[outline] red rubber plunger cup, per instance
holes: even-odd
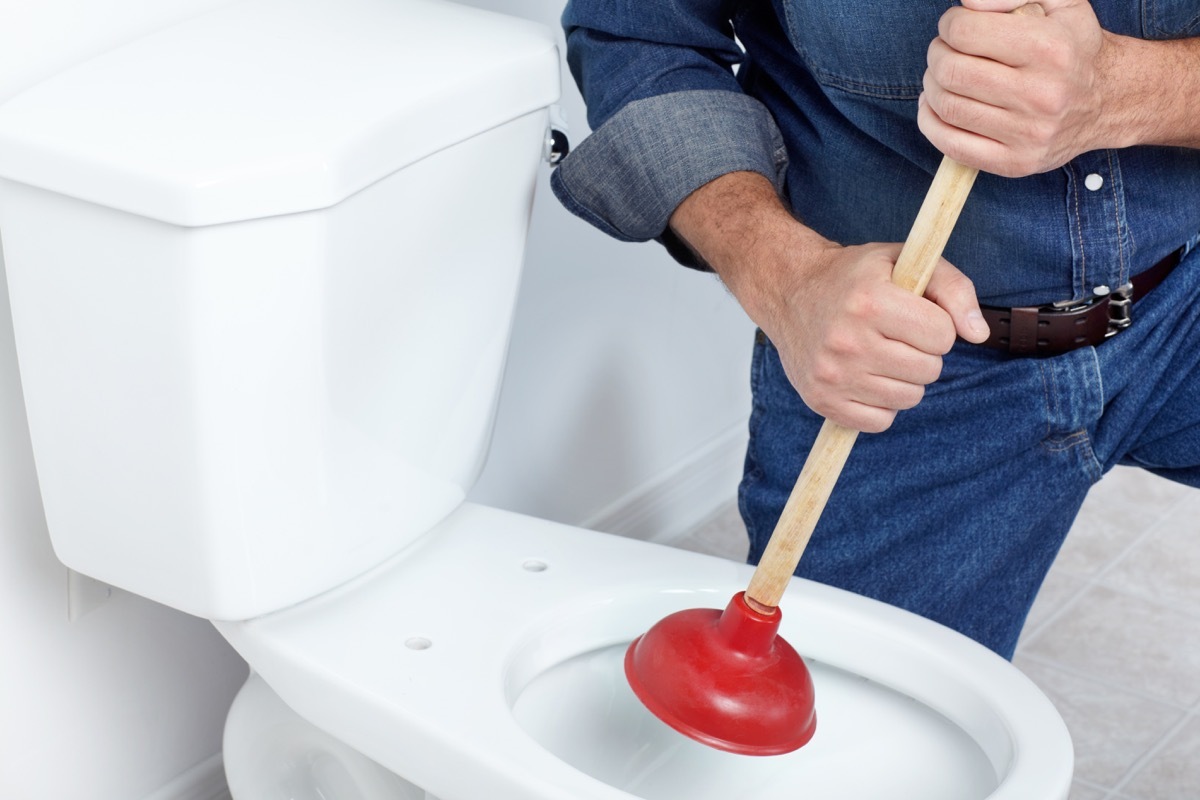
[[[625,656],[625,672],[631,688],[648,709],[675,730],[714,748],[745,755],[778,755],[798,749],[812,738],[816,725],[812,679],[798,652],[777,635],[781,613],[763,614],[747,605],[743,592],[735,595],[723,613],[715,609],[690,609],[669,615],[632,643]]]

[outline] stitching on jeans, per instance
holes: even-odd
[[[1103,464],[1096,455],[1090,436],[1085,429],[1083,441],[1080,443],[1086,450],[1085,456],[1092,468],[1088,471],[1094,484],[1103,476],[1104,470]]]
[[[1085,428],[1060,437],[1056,437],[1044,440],[1042,443],[1043,447],[1050,452],[1058,453],[1069,450],[1090,438]]]
[[[1119,285],[1128,280],[1130,276],[1126,261],[1125,246],[1121,223],[1120,206],[1120,199],[1117,192],[1118,174],[1112,150],[1106,151],[1110,174],[1110,188],[1114,204],[1114,222],[1116,230],[1116,239],[1118,247],[1118,253],[1119,273],[1118,277]]]
[[[1105,391],[1102,371],[1100,363],[1098,350],[1094,347],[1091,348],[1092,361],[1094,369],[1094,375],[1099,394],[1099,412],[1102,416],[1106,404]]]
[[[1085,461],[1082,467],[1094,484],[1103,475],[1103,465],[1096,456],[1092,445],[1089,432],[1085,429],[1081,429],[1066,436],[1043,441],[1041,444],[1043,449],[1052,454],[1058,455],[1063,454],[1077,448],[1082,448]]]
[[[1080,195],[1078,181],[1072,170],[1072,183],[1075,205],[1075,212],[1077,235],[1079,244],[1080,260],[1080,276],[1081,284],[1079,288],[1081,296],[1087,296],[1087,276],[1086,253],[1082,235],[1082,231],[1083,225],[1080,212]]]
[[[1062,400],[1061,393],[1058,386],[1057,379],[1057,372],[1052,366],[1049,370],[1050,377],[1054,402],[1053,415],[1053,426],[1048,426],[1048,433],[1047,438],[1051,437],[1053,433],[1053,427],[1060,425],[1063,417]]]
[[[1200,13],[1194,16],[1177,29],[1167,28],[1165,20],[1161,21],[1159,4],[1154,0],[1147,0],[1143,4],[1142,19],[1144,38],[1169,37],[1182,37],[1190,33],[1192,28],[1200,21]]]
[[[1039,362],[1038,365],[1043,385],[1044,402],[1046,417],[1045,431],[1043,436],[1043,440],[1049,439],[1051,432],[1051,426],[1050,422],[1051,412],[1051,404],[1050,399],[1051,395],[1050,388],[1046,379],[1046,366],[1045,362]]]

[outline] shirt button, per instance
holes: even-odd
[[[1094,173],[1086,175],[1084,182],[1085,187],[1090,191],[1097,191],[1103,186],[1104,180],[1100,174]]]

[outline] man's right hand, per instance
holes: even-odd
[[[841,248],[795,220],[782,204],[769,181],[756,173],[736,172],[714,179],[684,200],[671,217],[671,228],[716,271],[749,315],[777,347],[788,378],[810,409],[844,426],[869,433],[889,428],[897,411],[915,406],[941,371],[942,359],[958,336],[978,344],[989,335],[970,280],[944,259],[938,266],[922,299],[894,285],[889,278],[902,245],[881,243]]]

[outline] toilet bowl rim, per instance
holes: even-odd
[[[318,725],[375,757],[371,740],[356,729],[357,719],[332,719],[334,711],[303,707],[307,698],[338,682],[350,685],[369,673],[335,675],[322,637],[307,636],[307,616],[335,615],[321,623],[336,631],[353,621],[369,631],[403,627],[394,614],[403,604],[426,602],[438,572],[451,562],[460,567],[465,554],[478,560],[469,568],[489,577],[468,601],[446,601],[435,606],[446,618],[444,630],[457,630],[479,596],[488,599],[483,617],[469,621],[480,638],[471,657],[450,671],[433,669],[410,678],[453,683],[453,698],[443,702],[437,692],[396,700],[397,707],[411,701],[404,720],[438,751],[472,752],[487,762],[496,780],[514,781],[514,798],[557,797],[569,785],[576,798],[633,798],[557,761],[515,722],[511,707],[521,689],[545,670],[575,655],[631,639],[669,611],[700,605],[720,606],[744,584],[751,568],[714,558],[600,534],[475,505],[455,512],[411,562],[393,565],[399,574],[383,573],[331,600],[301,611],[299,627],[289,626],[288,614],[250,623],[219,623],[223,632],[291,706]],[[863,658],[862,653],[847,655],[847,636],[834,634],[853,623],[897,652],[910,654],[907,674],[880,681],[927,704],[954,721],[955,708],[938,708],[962,699],[984,704],[994,719],[990,735],[1009,741],[1008,763],[996,763],[997,742],[979,742],[1005,779],[991,799],[1031,797],[1032,788],[1070,780],[1072,753],[1061,717],[1027,678],[986,649],[925,619],[827,586],[796,580],[784,595],[785,636],[789,617],[803,622],[808,634],[792,642],[803,654],[836,665]],[[924,698],[908,686],[914,676],[928,670],[955,675],[955,681],[928,681]],[[531,578],[528,574],[504,584],[531,555],[544,559],[552,568]],[[254,652],[273,642],[288,649],[288,654]],[[285,663],[306,647],[312,664]],[[471,730],[458,731],[445,720],[472,719]],[[611,573],[593,569],[598,562],[621,565]],[[494,572],[498,561],[512,566],[514,570]],[[510,768],[537,762],[537,770]],[[400,649],[375,656],[391,660]],[[829,635],[811,635],[823,625]],[[958,686],[957,697],[942,684]],[[544,787],[538,795],[531,781]]]

